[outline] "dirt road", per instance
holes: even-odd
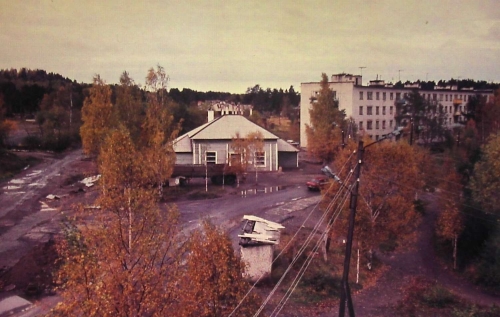
[[[1,184],[0,205],[0,268],[11,267],[35,245],[49,240],[53,233],[57,231],[58,221],[60,213],[58,201],[50,200],[45,197],[50,194],[56,194],[60,195],[67,194],[67,190],[62,192],[61,187],[64,181],[73,175],[80,173],[73,165],[81,161],[82,155],[80,150],[75,150],[60,158],[56,158],[53,154],[39,153],[43,160],[40,164],[33,167],[28,167],[15,178]]]

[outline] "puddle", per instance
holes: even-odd
[[[51,208],[47,203],[43,202],[40,201],[41,205],[41,210],[42,212],[47,211],[52,211],[56,210],[55,208]]]
[[[12,185],[6,185],[8,186],[4,186],[3,189],[6,190],[14,190],[22,188],[20,187],[22,186]]]
[[[244,190],[240,191],[240,196],[243,197],[250,196],[258,194],[266,194],[276,192],[283,190],[287,188],[287,186],[271,186],[273,187],[256,188]]]
[[[11,180],[7,183],[18,184],[24,184],[25,182],[25,180],[21,179],[13,179]]]
[[[34,187],[43,187],[47,184],[43,183],[31,183],[27,186]]]
[[[34,170],[34,171],[28,174],[27,173],[27,177],[30,177],[38,175],[43,172],[41,171],[43,170]]]

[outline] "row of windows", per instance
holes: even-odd
[[[457,100],[470,101],[473,95],[459,94],[444,94],[440,93],[439,96],[439,101],[450,101]],[[427,94],[423,93],[421,94],[424,99],[438,101],[438,93],[429,93]],[[375,100],[387,100],[387,92],[375,92]],[[401,93],[399,92],[395,93],[391,92],[389,94],[389,100],[394,100],[394,95],[397,101],[401,99]],[[374,93],[371,91],[367,91],[366,96],[367,100],[374,100]],[[364,100],[364,91],[359,91],[359,100]],[[403,96],[406,97],[408,96],[408,93],[404,93]]]
[[[373,122],[372,120],[368,120],[366,123],[366,129],[368,130],[372,130],[373,128]],[[358,126],[360,130],[364,130],[364,125],[363,121],[359,121]],[[375,129],[380,129],[380,122],[381,121],[377,120],[375,122]],[[382,129],[386,129],[386,120],[382,120]],[[389,128],[393,128],[393,120],[389,120]]]
[[[387,100],[387,96],[386,92],[381,92],[383,93],[377,92],[375,92],[375,100],[380,100],[380,99],[382,96],[382,100]],[[373,92],[369,91],[367,93],[367,100],[373,100]],[[359,95],[359,100],[363,100],[364,96],[364,92],[360,90]],[[389,94],[389,100],[394,100],[394,94],[395,93],[391,92]],[[402,99],[401,98],[401,93],[396,93],[396,100]]]
[[[367,115],[373,115],[373,106],[368,106],[366,107],[367,113]],[[380,113],[380,106],[375,106],[375,115],[379,115]],[[359,115],[363,115],[363,106],[359,106]],[[382,106],[382,115],[386,115],[386,106]],[[393,106],[390,106],[389,109],[389,114],[392,115],[393,115]]]
[[[265,151],[261,152],[255,152],[254,154],[255,162],[255,166],[261,167],[265,167],[266,165],[266,158],[265,160],[266,155]],[[215,151],[209,151],[205,152],[205,159],[207,164],[216,164],[217,162],[217,152]],[[241,155],[236,153],[231,153],[230,156],[230,160],[229,164],[231,165],[235,163],[236,162],[241,162],[242,160]]]

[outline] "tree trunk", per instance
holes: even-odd
[[[454,237],[454,241],[453,256],[453,260],[454,262],[453,267],[455,271],[457,268],[457,243],[458,237],[456,234]]]

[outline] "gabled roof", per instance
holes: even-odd
[[[296,147],[281,139],[278,139],[277,141],[278,147],[278,151],[281,152],[299,152],[299,151]]]
[[[238,134],[242,137],[244,137],[250,133],[259,131],[261,132],[265,140],[278,140],[279,137],[240,115],[224,115],[200,126],[178,137],[174,142],[174,150],[177,152],[192,152],[191,145],[191,140],[230,140]]]
[[[219,140],[223,139],[228,140],[232,139],[238,132],[241,137],[243,137],[250,133],[259,131],[262,133],[264,140],[273,139],[278,139],[278,136],[275,135],[263,128],[244,117],[240,115],[224,115],[201,126],[189,132],[188,133],[191,139],[200,140]]]

